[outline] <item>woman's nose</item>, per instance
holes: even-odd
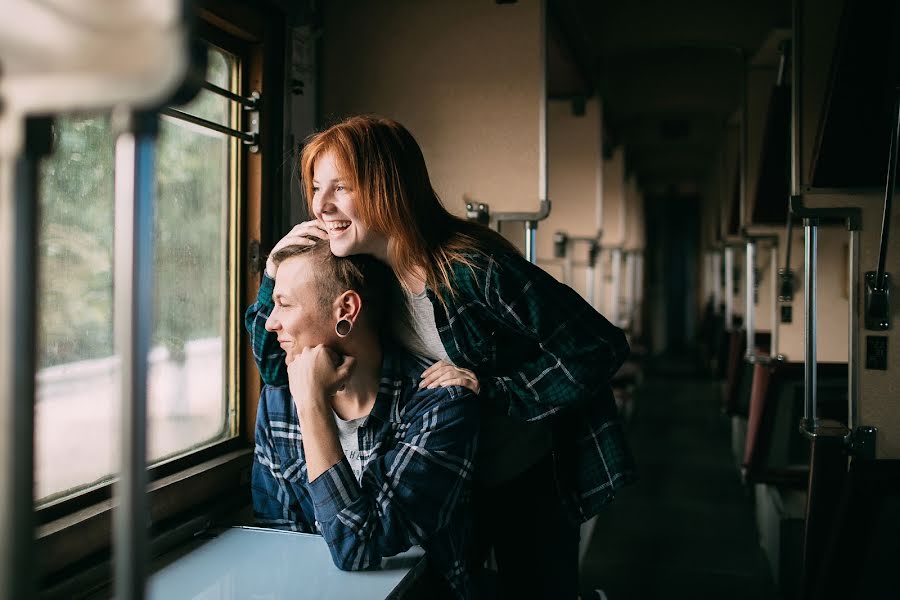
[[[273,309],[273,313],[269,315],[270,316],[266,319],[265,326],[265,330],[272,332],[276,331],[278,322],[274,317],[275,314]]]
[[[332,200],[329,193],[324,191],[322,191],[314,196],[313,203],[313,214],[318,215],[329,212],[333,209]]]

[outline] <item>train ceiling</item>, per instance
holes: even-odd
[[[737,114],[740,104],[744,64],[763,51],[773,52],[766,44],[773,30],[790,28],[791,3],[785,0],[620,0],[616,2],[591,0],[549,0],[548,92],[551,98],[576,98],[598,93],[603,100],[608,146],[625,145],[628,168],[647,190],[692,190],[702,186],[717,163],[727,124]]]

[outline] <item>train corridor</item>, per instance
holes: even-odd
[[[581,583],[583,590],[603,589],[609,600],[701,599],[756,600],[778,598],[755,528],[752,495],[742,484],[730,450],[730,421],[721,411],[721,384],[693,368],[696,363],[683,356],[662,358],[647,366],[644,383],[635,391],[635,410],[627,431],[639,467],[640,481],[622,492],[609,508],[600,515],[582,565]]]

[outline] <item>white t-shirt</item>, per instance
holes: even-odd
[[[513,478],[543,458],[552,449],[552,437],[549,425],[544,422],[524,422],[499,413],[483,402],[482,406],[477,467],[475,473],[476,479],[487,486],[500,484]],[[452,364],[440,338],[434,315],[435,308],[425,291],[419,294],[413,294],[407,291],[406,295],[411,319],[409,324],[399,323],[395,332],[401,344],[414,353],[432,360],[443,360]]]
[[[363,424],[367,417],[365,416],[350,420],[343,420],[335,413],[334,415],[340,442],[343,452],[349,463],[358,482],[361,482],[363,466],[359,446],[359,440],[358,433],[359,427]]]

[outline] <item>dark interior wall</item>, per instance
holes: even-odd
[[[647,221],[648,239],[654,240],[651,251],[647,253],[649,282],[649,309],[653,330],[649,331],[654,352],[670,352],[682,350],[692,343],[696,335],[696,311],[699,280],[697,266],[700,214],[699,198],[668,195],[647,198]]]

